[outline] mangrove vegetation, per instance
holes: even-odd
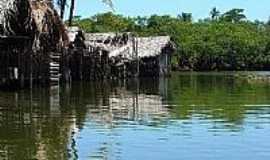
[[[146,36],[169,35],[177,46],[177,50],[174,55],[173,60],[173,68],[177,70],[192,70],[196,71],[223,70],[268,70],[270,66],[270,22],[264,22],[257,20],[253,21],[247,20],[244,9],[232,9],[222,14],[217,8],[213,8],[209,13],[209,17],[195,21],[192,19],[192,13],[182,13],[175,17],[168,15],[154,15],[147,17],[126,17],[122,15],[118,15],[111,12],[101,14],[97,14],[88,18],[82,18],[79,16],[74,16],[72,25],[80,26],[83,30],[90,33],[97,32],[133,32],[140,36]]]

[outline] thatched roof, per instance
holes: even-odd
[[[0,0],[0,35],[9,36],[27,36],[31,38],[33,45],[33,49],[37,51],[41,50],[45,51],[54,50],[66,44],[67,44],[68,38],[65,32],[65,28],[61,20],[56,11],[53,7],[50,0]]]
[[[138,40],[138,55],[140,58],[147,57],[154,57],[160,55],[162,53],[162,49],[166,47],[170,42],[171,41],[169,36],[158,36],[154,37],[139,37]]]
[[[21,36],[25,36],[29,35],[31,30],[33,29],[33,26],[31,22],[31,12],[30,3],[26,0],[0,0],[0,35],[10,36],[10,35],[14,36],[17,35]]]
[[[164,47],[165,48],[168,44],[172,43],[169,36],[144,37],[135,37],[130,33],[88,33],[84,34],[86,46],[97,47],[109,52],[109,57],[116,57],[120,56],[124,58],[129,59],[131,60],[135,58],[135,54],[133,51],[134,44],[134,40],[139,42],[138,43],[138,57],[142,58],[149,57],[155,57],[161,54]],[[69,28],[70,32],[69,36],[70,40],[75,39],[76,33],[76,31],[80,29],[75,27],[76,28]],[[125,42],[124,44],[122,40],[125,34],[128,36],[126,44]],[[115,39],[119,39],[116,42],[115,44]]]
[[[133,59],[134,57],[132,51],[132,37],[131,33],[115,33],[109,32],[111,33],[89,33],[85,34],[85,44],[88,46],[101,48],[109,53],[109,57],[116,57],[121,55],[124,58],[129,59]]]
[[[116,37],[118,36],[120,37],[124,35],[122,34],[126,34],[130,36],[132,34],[128,32],[124,33],[106,32],[108,33],[86,33],[85,35],[86,41],[105,41],[110,38],[111,38],[111,39]]]

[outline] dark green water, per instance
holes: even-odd
[[[31,160],[35,159],[42,160],[66,160],[70,159],[89,160],[178,160],[182,159],[195,160],[270,160],[270,82],[256,81],[235,78],[232,73],[175,73],[171,78],[158,80],[144,79],[137,81],[102,83],[80,83],[58,88],[36,88],[32,90],[24,90],[16,92],[0,92],[0,160]]]

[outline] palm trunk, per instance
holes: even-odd
[[[75,5],[75,0],[71,0],[70,10],[69,21],[68,22],[69,26],[72,26],[73,17]]]
[[[68,0],[61,0],[60,5],[60,18],[63,20],[64,19],[65,9],[67,1]]]

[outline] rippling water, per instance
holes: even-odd
[[[258,81],[235,78],[234,73],[175,73],[170,79],[151,79],[131,80],[124,82],[79,83],[57,88],[35,88],[31,90],[23,90],[16,92],[0,92],[0,159],[23,160],[33,159],[44,160],[78,159],[83,160],[141,160],[145,159],[162,160],[177,160],[181,159],[198,160],[240,160],[244,159],[257,160],[270,160],[270,82]]]

